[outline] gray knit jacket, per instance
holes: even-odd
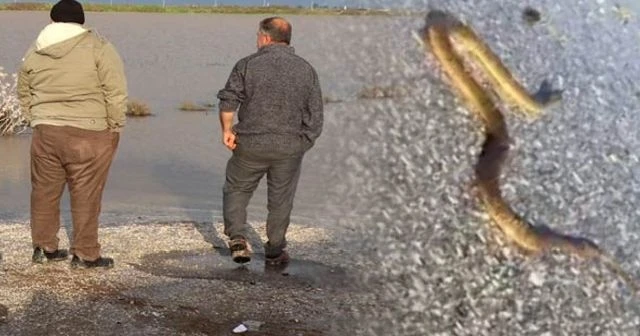
[[[237,143],[245,148],[264,149],[301,150],[305,151],[311,148],[321,133],[323,125],[323,102],[319,80],[315,69],[303,58],[295,54],[294,48],[288,45],[274,44],[260,48],[257,52],[238,61],[234,67],[224,88],[217,93],[220,111],[230,112],[238,110],[238,123],[232,126],[237,135]]]

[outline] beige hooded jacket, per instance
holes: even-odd
[[[91,130],[106,130],[119,131],[126,123],[127,85],[122,60],[112,44],[91,30],[75,23],[51,23],[42,30],[34,44],[26,53],[19,74],[17,91],[22,109],[31,127],[43,124],[74,127]]]

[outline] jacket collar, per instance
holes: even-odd
[[[280,52],[295,53],[295,49],[294,47],[290,45],[274,43],[275,44],[270,44],[262,47],[259,50],[260,53],[273,52]]]

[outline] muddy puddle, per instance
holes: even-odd
[[[185,279],[223,280],[241,282],[254,285],[258,283],[266,283],[272,286],[286,287],[291,286],[305,286],[327,288],[347,288],[353,283],[348,272],[342,268],[329,266],[313,261],[298,259],[292,259],[287,265],[270,266],[265,264],[263,253],[254,253],[250,262],[242,265],[233,262],[227,249],[216,248],[211,250],[191,251],[175,251],[152,254],[143,257],[141,264],[131,264],[137,269],[154,275]]]

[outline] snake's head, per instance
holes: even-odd
[[[450,14],[442,10],[436,9],[429,9],[427,13],[426,18],[427,22],[435,20],[447,20],[451,18]]]
[[[589,258],[596,258],[601,256],[602,252],[598,245],[590,239],[582,237],[572,236],[565,236],[566,239],[570,241],[572,245],[576,248],[577,252],[584,257]]]
[[[429,9],[425,19],[425,26],[423,30],[423,36],[425,36],[431,26],[440,26],[450,28],[461,24],[459,20],[454,16],[442,10],[436,9]]]

